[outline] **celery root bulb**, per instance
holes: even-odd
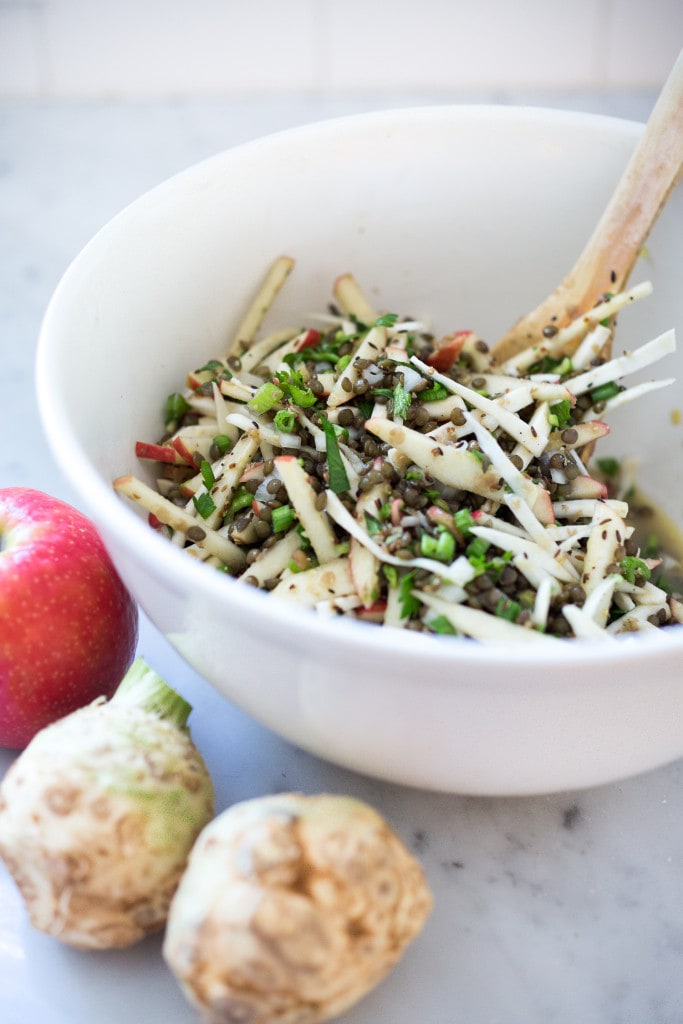
[[[326,794],[309,797],[293,792],[236,803],[207,826],[195,844],[185,873],[170,907],[163,954],[192,1005],[207,1024],[318,1024],[343,1012],[372,988],[388,973],[423,926],[433,902],[420,865],[375,810],[354,799]]]
[[[207,769],[184,724],[191,707],[138,658],[111,701],[99,700],[40,730],[10,768],[0,786],[0,853],[21,892],[32,925],[68,944],[83,948],[125,947],[164,926],[170,902],[196,836],[213,815],[213,790]]]

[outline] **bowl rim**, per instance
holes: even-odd
[[[229,605],[236,599],[246,613],[268,621],[284,636],[301,633],[301,606],[239,583],[195,561],[151,530],[142,517],[116,494],[84,453],[63,402],[51,384],[57,352],[54,345],[76,276],[94,248],[153,198],[156,202],[178,186],[252,150],[358,125],[380,123],[389,126],[416,119],[493,120],[563,123],[614,130],[636,141],[644,126],[639,122],[604,114],[528,105],[445,103],[383,109],[326,118],[271,133],[223,150],[186,167],[141,194],[104,224],[76,255],[62,275],[48,303],[39,330],[35,367],[35,385],[43,428],[59,468],[75,490],[87,513],[94,519],[115,561],[117,556],[113,539],[165,580],[170,588],[190,593],[199,588],[212,600]],[[343,616],[328,616],[312,611],[307,617],[306,632],[320,642],[348,645],[368,657],[380,659],[386,654],[418,657],[431,668],[446,668],[470,663],[474,666],[528,665],[553,667],[560,661],[578,670],[589,665],[595,671],[608,665],[613,669],[626,662],[646,665],[658,653],[683,650],[683,625],[616,639],[558,640],[556,645],[539,645],[487,643],[463,637],[442,637],[398,629],[387,630]],[[552,673],[546,673],[543,678],[552,686]]]

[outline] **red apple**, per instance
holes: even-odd
[[[118,574],[92,522],[73,507],[40,491],[19,487],[0,489],[0,746],[21,750],[42,727],[102,695],[111,696],[132,662],[138,635],[137,606]]]

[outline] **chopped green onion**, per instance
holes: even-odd
[[[421,555],[431,558],[436,558],[436,555],[438,547],[438,538],[426,532],[422,532],[420,539],[420,551]]]
[[[573,365],[570,357],[566,355],[562,357],[555,357],[547,355],[529,368],[529,375],[540,374],[556,374],[563,378],[573,370]]]
[[[649,579],[651,575],[651,570],[643,560],[630,556],[626,556],[619,564],[625,580],[632,584],[636,584],[640,581],[644,581]]]
[[[207,490],[211,490],[215,483],[215,478],[211,464],[206,460],[202,460],[200,467],[200,472],[205,486]]]
[[[248,404],[255,412],[259,414],[267,412],[275,406],[284,396],[283,390],[276,385],[272,381],[268,381],[259,387],[253,397]]]
[[[228,508],[228,516],[232,516],[244,508],[251,506],[254,500],[254,496],[243,484],[235,490]]]
[[[450,393],[446,387],[439,382],[435,382],[429,387],[419,392],[419,398],[420,402],[428,402],[440,400],[447,398]]]
[[[210,494],[206,493],[203,493],[198,496],[193,495],[192,500],[195,508],[197,512],[203,519],[207,519],[212,513],[216,511],[216,506]]]
[[[353,357],[352,353],[347,353],[337,358],[335,364],[335,372],[340,373],[348,366],[351,361]]]
[[[454,514],[454,521],[457,529],[465,537],[469,535],[471,528],[476,525],[475,520],[469,509],[465,508],[459,508]]]
[[[321,419],[326,441],[326,450],[330,489],[335,493],[340,493],[349,489],[350,483],[340,452],[335,428],[324,415]]]
[[[395,589],[399,584],[399,577],[397,567],[383,563],[382,567],[382,571],[390,587]]]
[[[221,456],[227,452],[230,448],[232,443],[229,436],[221,434],[216,436],[212,439],[212,443],[216,446]]]
[[[274,533],[283,532],[287,531],[296,519],[296,514],[293,508],[289,505],[285,505],[272,509],[272,527]]]
[[[296,423],[296,415],[290,410],[281,409],[275,415],[274,420],[274,424],[277,430],[286,433],[290,433],[294,430]]]
[[[590,397],[593,402],[601,402],[606,401],[616,395],[620,392],[620,388],[618,384],[612,381],[599,386],[590,391]]]
[[[466,552],[468,559],[473,565],[477,562],[481,562],[484,558],[489,546],[489,542],[483,538],[475,536],[467,547]]]
[[[436,559],[445,563],[452,562],[455,551],[455,537],[447,531],[442,529],[435,535],[431,535],[426,532],[423,532],[420,539],[420,549],[423,556]]]

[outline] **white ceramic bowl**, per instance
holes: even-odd
[[[115,495],[109,482],[119,474],[144,472],[134,456],[134,441],[159,434],[162,402],[191,368],[222,351],[268,263],[283,252],[298,263],[268,322],[273,326],[295,324],[328,301],[335,276],[351,270],[378,307],[430,317],[443,331],[470,326],[491,341],[558,283],[581,249],[642,130],[634,123],[582,114],[477,106],[416,109],[351,117],[285,132],[233,149],[189,169],[142,197],[101,231],[71,265],[47,310],[38,351],[38,390],[46,431],[56,459],[102,533],[117,565],[147,614],[194,668],[235,704],[284,737],[324,758],[381,778],[438,790],[477,794],[526,794],[589,786],[643,771],[683,756],[683,629],[677,627],[607,645],[575,641],[558,644],[557,651],[493,647],[450,638],[432,638],[317,616],[225,578],[190,559],[151,531],[141,515]],[[680,392],[659,393],[612,420],[613,434],[602,451],[642,456],[642,485],[683,522],[683,474],[678,470],[683,429],[672,415]],[[683,194],[672,197],[631,280],[652,279],[656,296],[622,314],[617,341],[627,347],[683,323]],[[679,356],[669,358],[661,374],[682,376]]]

